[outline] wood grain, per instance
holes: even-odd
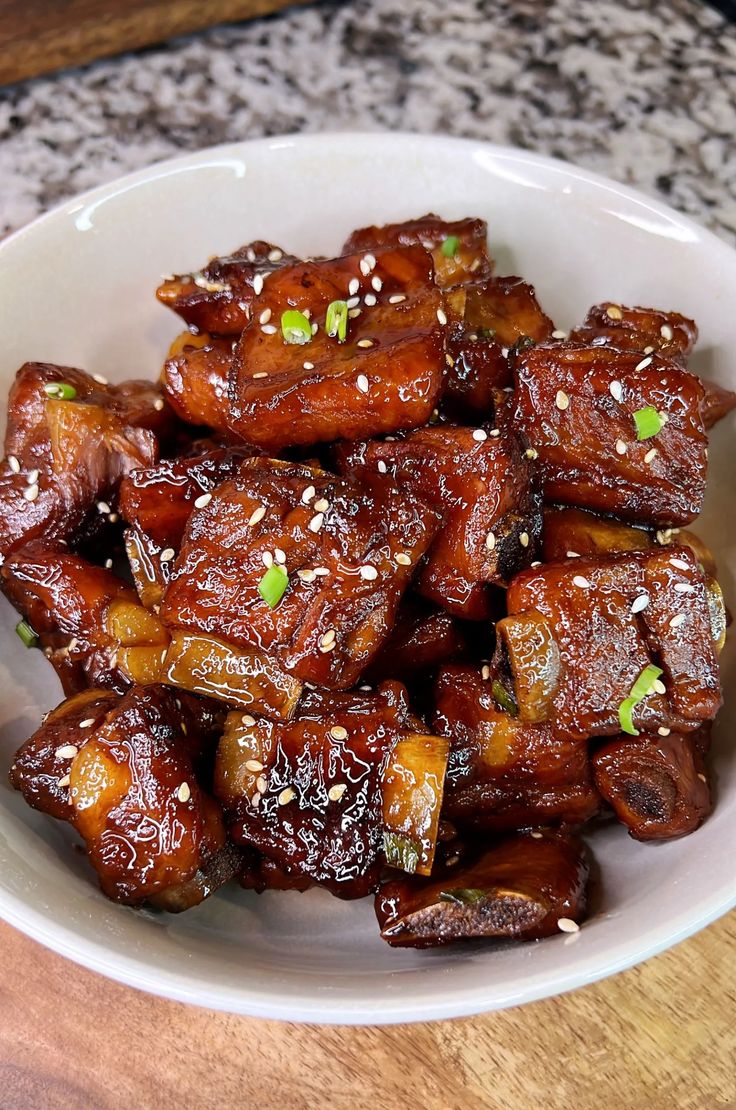
[[[0,990],[0,1104],[4,1110],[112,1110],[124,1106],[147,1110],[175,1104],[178,1110],[252,1110],[598,1110],[713,1110],[736,1106],[736,1000],[733,955],[736,948],[736,912],[693,938],[643,966],[577,992],[526,1007],[466,1020],[380,1029],[298,1026],[252,1020],[191,1008],[146,996],[76,967],[1,924],[0,935],[6,971]]]
[[[5,84],[65,66],[82,64],[93,59],[152,44],[172,36],[197,30],[214,24],[266,15],[289,5],[301,4],[306,0],[19,0],[0,0],[0,84]]]

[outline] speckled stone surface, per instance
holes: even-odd
[[[736,27],[697,0],[362,0],[339,4],[332,0],[248,24],[223,27],[143,51],[0,90],[0,230],[7,232],[76,193],[152,162],[212,144],[283,132],[360,129],[401,129],[449,133],[522,146],[568,159],[660,196],[730,240],[736,241]]]

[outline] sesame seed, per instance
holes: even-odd
[[[154,401],[153,406],[154,410],[161,412],[164,408],[164,399],[159,398]]]
[[[187,782],[183,782],[179,787],[177,793],[177,797],[180,802],[185,803],[189,801],[191,797],[191,790],[189,785]]]
[[[58,779],[57,785],[60,787],[68,787],[70,784],[70,775],[68,774]]]
[[[530,563],[530,567],[532,568],[536,568],[542,565],[541,561],[534,561]]]
[[[403,302],[406,300],[406,296],[402,294],[393,294],[388,299],[389,304],[398,304]]]
[[[525,450],[525,457],[531,460],[534,460],[538,458],[538,453],[536,449],[531,447]]]
[[[350,297],[354,297],[359,291],[360,287],[360,283],[359,278],[355,277],[350,280],[348,287],[348,293]]]
[[[259,322],[263,325],[267,324],[270,320],[272,315],[272,310],[269,308],[265,308],[261,313],[259,317]]]
[[[104,565],[105,569],[112,569],[113,565],[113,559],[108,557],[105,561]]]
[[[635,371],[640,371],[646,369],[652,362],[652,357],[648,356],[639,362],[635,367]]]
[[[579,930],[579,925],[574,921],[571,918],[559,918],[557,924],[559,930],[566,933],[577,933]]]
[[[271,335],[276,334],[277,330],[276,326],[271,324],[266,324],[261,327],[262,334]]]
[[[661,695],[666,694],[666,688],[664,684],[660,679],[656,679],[653,683],[653,691]]]
[[[358,307],[360,301],[360,297],[354,296],[349,298],[346,302],[348,309],[352,309]]]
[[[472,433],[472,437],[475,441],[479,442],[483,442],[488,438],[485,430],[481,428],[476,428]]]
[[[84,720],[79,723],[79,728],[84,729],[91,727],[95,723],[94,718],[90,718]]]
[[[330,734],[333,739],[338,740],[343,740],[347,738],[348,734],[347,730],[342,726],[334,726],[330,728]]]
[[[39,477],[39,469],[33,469],[28,473],[27,478],[27,482],[29,485],[37,482]]]
[[[705,783],[707,780],[706,775],[702,773],[698,773],[697,778],[698,776],[698,779]]]
[[[306,504],[313,499],[316,493],[316,490],[314,485],[309,485],[303,490],[301,497],[301,501]]]
[[[675,591],[681,593],[690,593],[694,592],[695,588],[693,585],[685,583],[677,583],[673,586]]]
[[[12,472],[16,474],[20,472],[20,465],[19,461],[16,456],[10,455],[7,460],[9,465]]]
[[[378,575],[377,567],[369,564],[366,564],[360,567],[360,574],[363,579],[368,581],[372,581],[376,579]]]
[[[377,301],[375,294],[370,293],[365,295],[364,300],[364,304],[369,307],[372,307],[376,305]]]
[[[267,550],[262,553],[261,560],[265,567],[269,568],[273,565],[274,559],[273,554]]]
[[[241,718],[242,723],[246,726],[251,727],[256,725],[256,720],[252,715],[248,714],[243,714]]]
[[[248,759],[245,764],[246,769],[253,772],[259,772],[263,770],[264,765],[260,761],[252,759]]]
[[[501,431],[500,433],[500,429],[492,429],[489,434],[492,438],[496,438],[500,437]]]
[[[663,726],[660,726],[657,731],[660,736],[666,737],[671,734],[671,729]]]
[[[93,374],[92,376],[93,380],[99,384],[104,385],[109,385],[108,380],[103,376],[99,374]]]
[[[490,666],[487,664],[483,664],[481,671],[481,676],[484,681],[488,681],[490,678]]]
[[[348,317],[351,319],[357,318],[361,315],[362,311],[361,309],[356,307],[357,308],[351,308],[348,313]]]
[[[562,330],[554,330],[551,334],[552,338],[559,339],[566,339],[568,333]]]
[[[655,537],[657,542],[661,545],[666,545],[670,543],[672,539],[673,531],[672,529],[667,529],[663,530],[658,530]]]
[[[256,274],[253,280],[253,291],[256,296],[261,294],[263,288],[264,280],[262,274]]]
[[[106,515],[110,513],[111,509],[108,503],[104,501],[98,501],[97,506],[98,512],[102,515]]]
[[[72,759],[77,755],[79,750],[77,746],[72,744],[64,745],[56,749],[55,758],[59,760]]]
[[[27,487],[23,492],[23,497],[30,502],[35,501],[39,493],[39,488],[38,483],[33,483]]]
[[[592,583],[584,577],[580,575],[575,575],[572,580],[574,585],[580,588],[590,588]]]
[[[657,448],[653,447],[645,454],[644,459],[644,463],[648,464],[652,462],[658,453]]]
[[[382,460],[378,460],[377,467],[379,473],[383,474],[387,474],[387,467],[386,463]]]
[[[609,385],[609,391],[614,400],[621,402],[623,398],[623,388],[621,382],[617,380],[612,380]]]
[[[669,325],[665,324],[660,328],[660,334],[665,341],[670,341],[673,339],[674,335],[673,329]]]
[[[119,514],[116,512],[111,512],[108,516],[108,521],[111,523],[116,523],[119,519]]]
[[[689,569],[688,563],[681,559],[675,558],[670,558],[670,565],[678,569],[685,570]]]
[[[486,535],[485,544],[486,547],[489,551],[495,548],[496,541],[495,534],[491,531]]]
[[[367,339],[362,339],[357,342],[357,346],[360,348],[371,348],[374,344],[372,340],[365,338]]]
[[[436,313],[439,324],[443,326],[447,324],[447,317],[445,313],[442,308],[438,308]]]
[[[266,515],[266,507],[261,505],[254,510],[248,521],[248,526],[253,526],[259,523]]]
[[[627,452],[627,444],[621,439],[616,440],[615,448],[616,452],[620,455],[625,455]]]
[[[650,345],[651,346],[646,346],[643,351],[643,352],[646,356],[654,351],[654,347]]]
[[[169,547],[163,550],[160,555],[160,561],[163,563],[173,560],[175,557],[175,550]]]
[[[251,804],[254,808],[258,808],[260,804],[261,799],[261,795],[258,791],[251,797]]]
[[[569,407],[569,396],[563,391],[558,389],[555,399],[555,403],[557,408],[564,411]]]
[[[274,248],[269,252],[267,257],[269,262],[275,263],[280,261],[283,257],[283,253],[279,248]]]
[[[519,537],[520,543],[525,548],[529,546],[530,538],[527,532],[522,532]]]
[[[277,563],[283,566],[286,562],[286,555],[284,551],[279,548],[274,548],[274,556],[276,563]]]
[[[672,617],[669,622],[671,628],[675,628],[681,626],[684,622],[686,618],[686,614],[681,613]]]
[[[650,598],[648,594],[641,594],[631,603],[631,612],[635,614],[641,612],[648,606]]]
[[[368,378],[362,374],[358,376],[356,383],[357,389],[362,393],[367,393],[369,389],[369,383]]]
[[[383,284],[382,280],[379,276],[375,275],[371,280],[371,284],[373,289],[377,292],[381,291]]]
[[[252,374],[252,380],[266,378],[268,375],[266,371],[256,372],[256,373]]]
[[[615,305],[609,305],[606,310],[606,313],[609,318],[615,320],[621,320],[623,316],[621,309]]]
[[[195,500],[194,504],[196,508],[203,508],[208,505],[212,498],[212,493],[206,492],[201,495]]]
[[[324,513],[320,510],[311,519],[308,526],[311,531],[315,533],[319,532],[322,526],[324,518]]]
[[[319,644],[321,650],[328,651],[334,647],[336,640],[336,633],[334,629],[330,629],[324,633],[320,639]]]
[[[266,792],[267,788],[267,781],[265,775],[259,775],[256,781],[256,787],[258,791],[262,794]]]
[[[411,565],[411,557],[407,554],[403,553],[399,553],[395,556],[395,560],[397,564],[405,566]]]
[[[328,792],[328,797],[330,801],[339,801],[347,789],[347,784],[336,784],[330,788]]]
[[[314,365],[313,363],[309,361],[305,361],[303,364],[303,368],[306,370],[310,370],[314,369]]]
[[[296,796],[296,791],[291,787],[287,787],[278,794],[278,804],[281,806],[286,805],[292,801]]]
[[[308,568],[304,569],[297,570],[297,574],[300,579],[301,580],[308,583],[314,581],[315,577],[315,572]]]

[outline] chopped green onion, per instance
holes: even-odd
[[[484,328],[483,327],[475,329],[476,334],[481,338],[488,339],[493,339],[496,333],[495,329],[491,328]]]
[[[444,256],[449,258],[454,256],[458,249],[460,242],[459,238],[456,236],[449,236],[444,239],[441,248],[441,252]]]
[[[652,406],[648,406],[636,411],[633,415],[637,431],[637,439],[640,441],[645,440],[654,436],[659,432],[664,425],[664,422],[656,409]]]
[[[513,717],[518,716],[518,706],[513,696],[503,685],[498,679],[492,681],[491,689],[493,697],[500,706]]]
[[[21,620],[16,626],[15,631],[27,649],[36,646],[38,639],[38,635],[29,623],[25,620]]]
[[[283,337],[286,343],[303,345],[311,341],[312,333],[310,321],[303,313],[297,310],[288,310],[281,315],[281,329]]]
[[[276,608],[285,593],[288,586],[288,575],[285,569],[279,564],[274,563],[267,571],[259,582],[258,589],[260,595],[272,609]]]
[[[43,386],[44,392],[50,397],[55,399],[72,400],[77,396],[77,391],[71,384],[64,382],[58,382],[56,383],[48,383]]]
[[[487,892],[478,888],[455,888],[441,891],[439,897],[440,901],[461,905],[473,905],[483,900],[487,896]]]
[[[621,704],[619,708],[619,720],[622,731],[629,735],[638,736],[640,732],[634,727],[632,714],[635,707],[645,698],[653,692],[655,683],[663,673],[662,669],[650,663],[641,673],[634,684],[629,695]]]
[[[412,874],[416,871],[420,855],[419,850],[414,842],[394,832],[384,831],[383,838],[386,861],[388,865]]]
[[[347,334],[348,308],[347,302],[340,300],[335,300],[329,304],[327,309],[325,326],[326,334],[330,337],[337,337],[339,342],[344,342]]]

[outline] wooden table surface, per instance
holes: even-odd
[[[0,986],[0,1106],[5,1110],[119,1110],[154,1110],[171,1105],[180,1110],[363,1110],[712,1110],[736,1106],[736,912],[685,943],[635,969],[569,995],[504,1012],[464,1020],[384,1028],[349,1028],[288,1025],[231,1016],[160,1000],[114,984],[51,953],[5,925],[0,925],[0,943],[8,970]]]

